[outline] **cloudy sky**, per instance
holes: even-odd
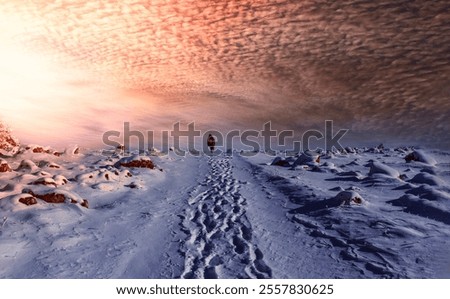
[[[259,128],[268,120],[276,127],[301,131],[311,128],[323,128],[324,119],[334,120],[336,127],[350,129],[350,137],[356,142],[424,143],[439,147],[450,147],[450,6],[446,0],[426,1],[398,0],[394,1],[344,0],[340,1],[308,0],[205,1],[193,0],[56,1],[0,0],[0,117],[14,129],[18,137],[26,142],[56,144],[73,142],[82,143],[99,143],[103,131],[121,128],[123,121],[129,121],[134,128],[159,130],[168,128],[176,121],[189,122],[194,121],[202,128],[227,130],[232,129]]]

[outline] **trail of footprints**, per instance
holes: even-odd
[[[185,211],[185,215],[179,215],[181,228],[188,237],[182,243],[180,251],[185,259],[185,267],[181,278],[272,278],[272,270],[265,264],[263,254],[253,242],[252,227],[246,216],[246,199],[239,194],[240,182],[233,178],[231,161],[229,157],[220,158],[216,157],[208,159],[211,170],[205,181],[190,193],[189,204]]]

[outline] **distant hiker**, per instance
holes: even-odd
[[[210,134],[209,135],[207,140],[207,144],[210,149],[210,150],[212,154],[215,148],[215,144],[216,142],[214,137]]]

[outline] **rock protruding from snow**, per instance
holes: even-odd
[[[435,159],[429,156],[422,151],[420,150],[416,150],[412,152],[405,156],[405,161],[408,162],[415,161],[424,163],[430,165],[436,165],[437,163]]]
[[[31,144],[33,145],[29,145],[24,149],[33,153],[43,153],[50,154],[52,151],[50,147],[46,147],[38,145],[37,145]]]
[[[56,204],[69,203],[75,204],[79,203],[82,206],[87,207],[88,205],[87,200],[83,199],[75,193],[65,190],[56,189],[52,188],[47,188],[35,190],[26,188],[21,191],[25,194],[29,194],[34,197],[42,200],[48,203],[58,203]]]
[[[8,172],[12,171],[12,170],[6,160],[0,159],[0,173],[3,172]]]
[[[137,168],[146,168],[153,169],[155,168],[155,164],[153,162],[150,158],[145,156],[134,155],[129,157],[125,157],[119,160],[115,165],[115,167],[120,168],[118,167]]]
[[[76,147],[73,147],[67,150],[69,151],[66,151],[70,154],[75,155],[79,155],[80,153],[80,148],[78,146],[74,146]]]
[[[88,200],[85,199],[84,198],[80,204],[82,206],[86,208],[89,208],[89,204]]]
[[[49,192],[42,192],[36,193],[33,191],[29,189],[25,189],[24,188],[23,193],[27,193],[33,196],[34,197],[41,199],[48,203],[66,203],[68,199],[64,194],[59,193],[54,190],[53,190]]]
[[[20,145],[18,139],[12,136],[10,131],[1,121],[0,124],[0,156],[4,156],[9,157],[13,156],[19,151]]]
[[[62,156],[65,153],[58,151],[56,151],[50,147],[33,144],[28,144],[24,149],[25,152],[29,152],[35,154],[51,154],[58,157]]]
[[[24,194],[22,195],[21,195],[18,201],[23,204],[28,206],[37,204],[37,201],[35,197],[30,194]]]
[[[380,162],[375,162],[373,161],[366,165],[370,167],[369,174],[371,176],[375,174],[380,174],[390,176],[388,177],[399,178],[400,176],[400,172],[395,169]]]

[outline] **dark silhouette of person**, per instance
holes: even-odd
[[[210,149],[210,150],[212,154],[215,148],[216,141],[214,137],[210,134],[209,135],[207,140],[207,144]]]

